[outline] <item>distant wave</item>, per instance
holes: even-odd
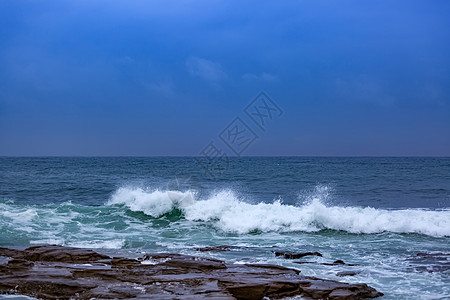
[[[241,234],[253,232],[268,232],[272,231],[285,232],[303,231],[308,232],[315,232],[325,229],[337,230],[360,234],[369,234],[385,232],[404,233],[415,233],[438,237],[450,236],[450,210],[441,210],[437,211],[421,209],[409,209],[395,210],[377,209],[369,207],[350,207],[328,206],[321,202],[321,196],[314,197],[306,204],[299,206],[283,204],[279,201],[268,203],[251,204],[239,199],[233,191],[223,190],[205,199],[199,199],[194,191],[164,191],[158,190],[148,191],[140,188],[130,187],[122,187],[115,191],[107,205],[123,204],[133,211],[139,211],[156,218],[177,209],[181,211],[187,220],[208,222],[217,228],[224,231]]]

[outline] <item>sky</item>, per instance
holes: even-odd
[[[47,1],[0,0],[0,156],[198,156],[216,150],[232,156],[450,156],[450,12],[450,1],[393,1],[389,0],[231,1],[206,0],[124,1],[113,0]]]

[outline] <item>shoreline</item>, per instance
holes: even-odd
[[[221,260],[187,255],[168,253],[149,253],[137,259],[122,257],[112,257],[87,249],[51,245],[30,247],[23,250],[0,247],[0,294],[24,295],[42,299],[89,299],[93,298],[114,299],[134,298],[139,299],[196,299],[208,298],[221,299],[281,299],[286,297],[299,296],[311,299],[357,299],[378,297],[384,295],[365,284],[351,284],[301,275],[301,271],[280,266],[265,264],[231,264]]]

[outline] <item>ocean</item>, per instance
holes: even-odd
[[[299,269],[301,274],[353,283],[363,282],[384,293],[383,299],[450,299],[450,158],[282,157],[232,157],[220,168],[208,172],[205,159],[188,157],[54,157],[23,158],[0,157],[0,246],[28,247],[32,245],[49,244],[90,248],[106,253],[136,257],[146,252],[171,252],[211,257],[237,263],[268,263]],[[276,257],[273,251],[320,252],[322,256],[309,256],[295,260]],[[229,245],[232,251],[200,252],[195,248]],[[353,270],[357,275],[341,277],[336,274]],[[342,260],[348,265],[326,265],[336,260]]]

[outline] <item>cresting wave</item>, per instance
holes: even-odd
[[[257,231],[262,232],[276,231],[281,232],[293,232],[297,231],[314,232],[326,229],[345,231],[351,233],[361,233],[368,234],[385,232],[404,233],[415,233],[438,237],[450,236],[450,210],[433,211],[421,209],[387,210],[368,207],[349,207],[327,206],[321,202],[320,195],[313,197],[309,203],[299,206],[287,205],[280,202],[251,204],[239,199],[234,192],[229,190],[221,191],[205,199],[199,199],[194,191],[163,191],[159,190],[149,191],[140,188],[128,187],[122,187],[115,191],[107,205],[121,204],[126,206],[133,211],[141,211],[150,216],[157,218],[176,209],[181,210],[186,220],[193,221],[201,221],[210,223],[218,229],[228,232],[243,234]]]

